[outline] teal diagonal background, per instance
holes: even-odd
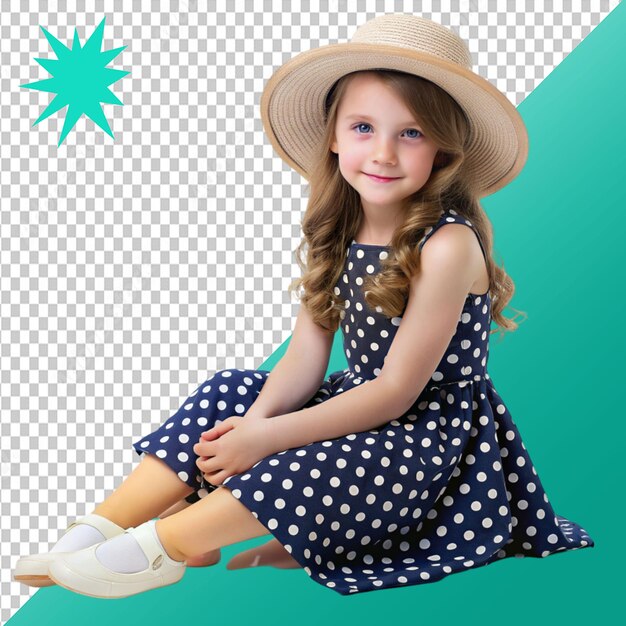
[[[9,620],[10,626],[49,626],[219,623],[264,625],[377,624],[392,617],[396,623],[497,624],[597,623],[600,610],[606,623],[615,623],[622,594],[623,529],[621,525],[624,476],[622,457],[626,433],[623,402],[625,332],[622,317],[624,309],[625,221],[626,123],[623,116],[626,99],[626,7],[619,4],[519,107],[530,133],[530,159],[518,179],[483,203],[494,224],[497,257],[517,284],[512,306],[526,312],[529,318],[500,344],[493,335],[489,371],[495,386],[513,415],[555,511],[581,524],[597,542],[595,548],[562,553],[543,559],[509,559],[429,584],[344,597],[311,581],[303,570],[254,569],[228,572],[224,565],[234,553],[266,541],[260,538],[225,548],[219,565],[204,569],[189,569],[179,584],[122,600],[102,600],[85,597],[54,587],[41,589]],[[337,334],[328,371],[344,368],[345,362]],[[260,367],[271,369],[284,346]]]

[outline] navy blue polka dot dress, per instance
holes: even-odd
[[[582,527],[554,512],[516,426],[487,373],[491,314],[489,294],[469,294],[447,351],[414,405],[406,413],[378,428],[282,451],[264,458],[247,471],[228,477],[223,484],[245,505],[316,582],[343,595],[434,582],[451,574],[486,565],[507,557],[545,557],[557,552],[594,546],[594,542]],[[155,453],[192,488],[196,499],[217,488],[202,480],[192,448],[202,432],[231,415],[244,415],[261,390],[269,371],[231,369],[218,371],[196,389],[175,414],[158,429],[132,445],[138,453]],[[360,289],[365,275],[377,272],[387,247],[352,242],[346,254],[345,269],[335,289],[345,303],[341,324],[348,368],[329,375],[306,407],[315,405],[378,376],[401,319],[368,309]],[[452,222],[474,226],[454,210],[447,210],[419,243],[421,247],[438,228]]]

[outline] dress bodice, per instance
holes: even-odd
[[[335,287],[335,292],[345,303],[345,310],[341,312],[341,323],[344,350],[350,371],[366,380],[377,378],[382,368],[389,348],[402,321],[402,315],[391,318],[386,317],[379,308],[373,310],[367,305],[363,292],[364,277],[379,272],[382,260],[389,254],[389,246],[360,244],[353,240],[347,250],[344,270]],[[488,377],[487,368],[491,314],[491,301],[489,292],[482,294],[468,293],[456,330],[443,357],[433,373],[427,386],[435,385],[462,380],[477,380]],[[438,223],[427,232],[419,244],[420,248],[437,229],[450,222],[466,224],[474,229],[470,222],[457,213],[449,210],[443,213]]]

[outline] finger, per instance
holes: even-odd
[[[217,446],[216,442],[208,441],[200,441],[193,445],[193,452],[199,456],[214,456],[217,452]]]
[[[201,457],[197,463],[198,468],[204,473],[208,473],[209,474],[214,473],[223,469],[220,465],[220,461],[216,461],[215,457]]]
[[[204,478],[211,484],[215,486],[219,486],[223,480],[222,476],[223,472],[211,472],[203,474]]]
[[[211,440],[231,430],[236,426],[236,422],[230,417],[225,420],[215,424],[212,428],[200,434],[203,439]]]
[[[220,420],[215,422],[212,428],[205,432],[215,431],[221,433],[225,432],[232,427],[228,419]]]
[[[203,464],[207,457],[198,457],[195,463],[198,468],[202,473],[203,471]]]
[[[219,428],[215,427],[201,433],[200,442],[204,440],[209,441],[216,439],[222,434]]]
[[[197,460],[196,461],[196,465],[201,472],[207,472],[206,463],[207,462],[209,457],[203,456],[199,456]]]
[[[217,486],[221,485],[223,481],[226,477],[226,472],[222,471],[218,471],[220,472],[216,472],[204,474],[206,480],[208,480],[212,485]]]

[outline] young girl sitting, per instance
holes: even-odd
[[[201,384],[164,424],[133,445],[143,460],[119,488],[90,514],[72,524],[50,553],[25,557],[18,562],[14,578],[32,584],[58,584],[79,593],[102,597],[123,597],[180,581],[187,566],[217,562],[220,547],[270,534],[274,542],[240,556],[233,566],[264,563],[303,568],[311,579],[343,595],[427,583],[512,556],[539,557],[595,545],[584,529],[554,512],[512,417],[495,389],[487,369],[492,320],[505,331],[518,327],[501,313],[515,290],[509,276],[494,263],[492,227],[478,200],[513,181],[526,161],[528,144],[524,122],[504,94],[471,70],[471,56],[465,44],[452,30],[414,15],[388,14],[363,24],[349,43],[326,46],[299,54],[273,74],[263,93],[261,112],[266,132],[280,156],[311,183],[298,259],[304,275],[289,288],[303,286],[301,305],[288,351],[272,371],[236,369],[218,371]],[[334,335],[341,328],[348,367],[325,376]],[[171,506],[170,515],[153,519]]]

